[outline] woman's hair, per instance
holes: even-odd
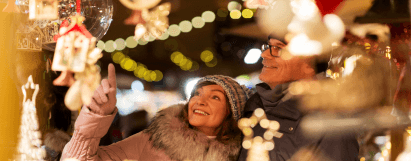
[[[218,132],[216,138],[217,141],[224,143],[228,143],[229,138],[233,138],[236,136],[240,135],[241,131],[239,130],[237,122],[233,117],[232,111],[230,109],[230,104],[227,95],[225,95],[226,101],[227,109],[229,113],[223,121],[221,125],[216,129]],[[182,111],[179,115],[179,118],[184,122],[191,128],[195,128],[189,124],[188,115],[188,103],[186,103]],[[200,83],[192,90],[191,95],[189,100],[191,99],[197,89],[202,87],[205,86],[212,85],[216,85],[216,83],[207,81]]]

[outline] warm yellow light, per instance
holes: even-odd
[[[205,22],[213,22],[215,20],[216,16],[214,12],[210,11],[206,11],[202,13],[202,18],[203,18]]]
[[[99,40],[96,46],[100,49],[103,50],[105,49],[105,43],[101,40]]]
[[[153,71],[156,73],[156,78],[153,80],[157,82],[158,81],[162,80],[163,78],[163,73],[161,71],[157,70]]]
[[[137,68],[137,63],[133,60],[129,58],[127,58],[125,62],[124,60],[124,66],[123,64],[124,69],[128,71],[132,71],[135,70],[136,66]]]
[[[190,21],[186,20],[183,20],[185,21],[181,21],[179,24],[179,27],[182,32],[186,33],[191,31],[192,29],[192,23]]]
[[[138,43],[134,38],[133,36],[129,36],[126,40],[126,46],[129,48],[135,48],[138,44]]]
[[[184,55],[178,65],[181,66],[187,65],[185,64],[189,61]]]
[[[184,57],[184,55],[183,54],[179,52],[174,52],[177,53],[174,57],[172,53],[173,59],[172,60],[175,64],[179,64],[182,60]]]
[[[233,10],[231,11],[230,12],[230,17],[233,19],[239,19],[241,16],[242,15],[240,11],[238,10]]]
[[[369,50],[371,47],[370,43],[366,43],[364,44],[365,48],[365,49]]]
[[[142,38],[138,40],[138,44],[143,45],[145,45],[149,42],[145,40]]]
[[[386,149],[382,151],[382,156],[386,157],[387,155],[388,157],[388,153],[389,153],[387,149]]]
[[[200,57],[203,62],[210,62],[213,58],[214,57],[212,52],[208,50],[204,50],[201,54]]]
[[[253,132],[253,130],[249,127],[245,127],[247,128],[243,128],[242,131],[245,136],[251,136]]]
[[[246,140],[242,142],[242,147],[246,149],[247,149],[251,148],[252,144],[251,140]]]
[[[146,73],[147,69],[143,67],[140,67],[138,70],[138,76],[139,78],[143,78],[145,75],[144,74]]]
[[[178,51],[176,51],[171,54],[171,58],[172,62],[177,63],[179,62],[175,62],[175,58],[177,55],[181,55],[182,53]]]
[[[182,70],[186,71],[191,69],[192,68],[192,64],[193,64],[191,60],[187,60],[187,61],[184,65],[180,66]]]
[[[383,157],[381,157],[377,160],[380,161],[385,161]]]
[[[213,67],[217,65],[217,59],[215,58],[213,59],[209,62],[204,63],[206,64],[206,66],[211,67]]]
[[[194,28],[202,28],[205,24],[205,22],[203,18],[198,16],[199,17],[194,17],[192,20],[192,24]]]
[[[360,160],[361,161],[365,161],[366,160],[365,157],[361,157]]]
[[[148,82],[152,82],[151,75],[152,71],[150,70],[146,70],[144,74],[144,79]]]
[[[242,16],[245,18],[252,18],[253,16],[253,11],[249,9],[244,9],[242,12]]]
[[[119,51],[112,54],[112,59],[114,63],[120,63],[125,57],[125,55],[121,52]]]
[[[161,36],[160,38],[159,36],[159,40],[166,40],[169,36],[169,34],[167,30],[166,32],[164,32]]]
[[[105,49],[103,49],[107,52],[113,52],[116,48],[115,44],[113,40],[110,40],[106,42],[105,45]]]
[[[119,38],[115,40],[116,46],[116,50],[122,50],[126,47],[125,40],[121,38]]]
[[[199,69],[199,65],[196,61],[192,61],[192,68],[189,70],[194,71],[195,71]]]
[[[230,11],[237,10],[241,10],[242,5],[239,3],[235,1],[232,1],[228,3],[228,10]]]
[[[387,142],[385,145],[386,149],[390,150],[391,148],[391,142]]]
[[[175,24],[171,24],[173,25],[170,25],[168,31],[170,36],[175,37],[179,35],[181,31],[179,26]]]

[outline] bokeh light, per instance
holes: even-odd
[[[105,44],[105,48],[103,49],[107,52],[112,52],[116,49],[116,45],[114,41],[112,40],[107,41]]]
[[[186,20],[182,21],[179,23],[180,30],[185,33],[190,32],[192,29],[192,23],[190,21]]]
[[[215,20],[216,16],[214,12],[210,11],[206,11],[202,13],[202,18],[203,18],[205,22],[213,22]]]
[[[119,52],[116,52],[112,54],[112,58],[113,62],[119,64],[125,57],[125,56],[122,52],[118,51]]]
[[[119,38],[115,40],[116,46],[116,50],[122,50],[127,46],[125,44],[125,40],[121,38]]]
[[[181,56],[183,56],[179,63],[178,64],[179,66],[183,66],[186,65],[186,64],[189,60],[183,55]]]
[[[156,38],[152,35],[150,35],[147,41],[150,42],[154,41]]]
[[[153,80],[157,82],[158,81],[159,81],[163,79],[163,73],[160,71],[159,70],[155,70],[154,73],[156,74],[156,78]]]
[[[239,19],[241,17],[242,13],[238,10],[234,10],[230,11],[230,17],[233,19]]]
[[[131,85],[131,89],[134,91],[143,91],[144,90],[144,86],[142,82],[138,80],[134,80],[136,81],[133,81]]]
[[[99,49],[104,50],[105,48],[105,43],[101,40],[99,40],[96,45]]]
[[[134,38],[134,36],[129,36],[126,40],[126,46],[129,48],[135,48],[138,44],[138,43]]]
[[[179,26],[175,24],[171,24],[173,25],[170,25],[168,31],[170,36],[175,37],[179,35],[181,31]]]
[[[172,63],[173,62],[176,64],[180,63],[180,62],[183,58],[184,57],[182,53],[178,51],[174,52],[173,52],[171,56]]]
[[[201,54],[200,57],[203,62],[210,62],[214,57],[212,52],[208,50],[204,50]]]
[[[262,51],[260,49],[254,48],[252,49],[250,49],[247,53],[247,54],[244,59],[244,62],[247,64],[255,64],[259,59],[261,55]]]
[[[188,61],[184,62],[186,63],[180,66],[182,70],[187,71],[191,69],[193,64],[191,60],[185,59]]]
[[[214,59],[213,59],[209,62],[204,63],[206,64],[206,66],[211,67],[213,67],[217,65],[217,60],[215,56]]]
[[[176,51],[178,49],[179,45],[177,40],[173,38],[169,38],[169,39],[165,41],[164,45],[165,49],[166,49],[170,51]]]
[[[249,9],[244,9],[242,12],[242,16],[245,18],[252,18],[253,16],[253,11]]]
[[[167,30],[166,32],[165,32],[161,35],[162,36],[157,39],[161,40],[167,40],[165,39],[169,38],[169,34]]]
[[[227,9],[221,8],[219,9],[218,9],[217,13],[218,17],[222,17],[223,18],[227,16],[229,12]]]
[[[141,45],[145,45],[149,42],[145,40],[141,38],[141,39],[138,40],[138,44]]]
[[[135,70],[136,66],[137,68],[137,63],[133,60],[129,58],[124,58],[121,62],[120,64],[122,68],[128,71],[132,71]]]
[[[143,78],[145,73],[147,70],[147,68],[143,66],[138,66],[136,69],[134,74],[138,76],[136,77]]]
[[[192,20],[192,24],[194,28],[202,28],[205,24],[205,22],[203,18],[198,16],[196,18],[195,16]]]
[[[151,77],[152,71],[153,70],[146,70],[144,73],[144,78],[143,76],[144,80],[146,80],[148,82],[152,82],[153,81]]]
[[[228,3],[228,10],[230,11],[237,10],[241,10],[242,6],[241,4],[235,1],[232,1]]]

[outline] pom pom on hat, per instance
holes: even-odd
[[[252,90],[248,89],[245,85],[240,85],[237,81],[230,77],[221,75],[209,75],[202,78],[197,82],[195,86],[196,86],[201,83],[206,81],[213,82],[222,87],[226,93],[229,100],[230,105],[232,113],[233,113],[233,118],[237,121],[241,118],[246,102],[251,96],[253,94]]]

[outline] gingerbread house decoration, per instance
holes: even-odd
[[[67,20],[62,23],[60,29],[59,34],[54,37],[54,40],[57,42],[52,66],[52,70],[57,71],[64,71],[69,70],[73,72],[82,72],[84,71],[87,59],[87,55],[89,50],[90,44],[93,39],[95,43],[95,38],[91,35],[82,23],[81,23],[84,18],[80,16],[76,16],[72,18],[72,22],[69,26]]]
[[[54,36],[57,35],[58,35],[59,30],[58,26],[59,26],[57,22],[53,22],[49,23],[46,27],[42,29],[42,31],[44,35],[42,38],[42,43],[45,44],[49,44],[57,42],[54,40]]]
[[[43,19],[54,20],[59,18],[58,13],[58,1],[56,0],[29,0],[29,19]]]
[[[37,51],[42,51],[42,41],[43,33],[39,27],[37,26],[36,26],[33,28],[23,24],[21,24],[16,33],[17,39],[17,48],[18,50]]]

